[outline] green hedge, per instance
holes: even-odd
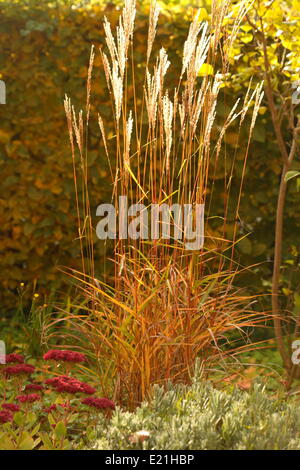
[[[56,265],[79,266],[79,244],[77,240],[75,200],[71,159],[63,103],[65,92],[71,97],[77,109],[84,105],[87,69],[91,45],[100,46],[103,42],[102,18],[105,13],[114,23],[120,12],[109,2],[75,2],[6,1],[0,0],[0,23],[0,78],[7,83],[7,104],[1,106],[0,145],[1,192],[0,201],[1,236],[0,241],[1,263],[0,277],[1,305],[13,307],[18,283],[38,280],[39,286],[47,288],[57,276]],[[279,174],[278,155],[269,115],[259,116],[252,145],[240,214],[243,220],[242,230],[251,230],[253,235],[239,246],[243,264],[267,260],[256,277],[246,278],[243,282],[257,282],[260,276],[270,274],[270,257],[272,253],[274,217]],[[191,9],[179,7],[177,2],[168,2],[160,18],[157,45],[167,48],[174,69],[179,70],[181,45],[186,37]],[[108,182],[108,169],[95,118],[91,123],[89,141],[90,183],[93,208],[110,198],[111,188]],[[94,119],[99,108],[104,119],[111,120],[111,110],[98,53],[95,65],[92,98],[92,114]],[[140,63],[145,58],[145,38],[147,27],[148,2],[139,2],[139,11],[137,15],[135,57]],[[298,243],[294,212],[299,208],[292,184],[292,192],[288,212],[286,245]],[[225,158],[217,170],[215,187],[217,196],[214,203],[216,213],[223,213],[224,172]],[[226,137],[228,166],[233,156],[236,131],[232,130]],[[220,117],[226,113],[232,97],[225,89],[218,111]],[[103,244],[95,243],[98,273],[103,265]],[[238,156],[233,195],[237,192],[243,163]],[[233,209],[237,201],[234,196],[232,202]],[[137,81],[142,80],[137,71]]]

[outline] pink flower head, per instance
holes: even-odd
[[[28,394],[26,395],[20,395],[16,397],[16,401],[17,400],[21,403],[32,403],[37,401],[41,399],[41,398],[39,394]]]
[[[54,377],[46,380],[45,383],[45,384],[50,385],[54,387],[56,386],[63,377],[68,377],[66,376],[61,376],[59,377]]]
[[[81,393],[83,393],[89,395],[94,395],[92,394],[96,393],[96,389],[89,385],[85,383],[81,382],[81,386],[80,384],[81,389]]]
[[[18,363],[23,364],[24,362],[24,357],[18,354],[12,353],[7,355],[6,356],[5,361],[7,364],[10,363]]]
[[[13,420],[13,416],[11,412],[7,410],[3,410],[5,411],[0,411],[0,423],[4,423],[11,422]]]
[[[93,387],[77,379],[67,376],[59,376],[61,377],[56,377],[46,380],[45,383],[52,386],[55,390],[61,393],[69,393],[71,394],[82,393],[90,395],[94,394],[97,391]]]
[[[34,372],[35,368],[34,366],[27,364],[18,364],[14,366],[9,366],[4,369],[4,373],[6,376],[10,376],[26,374],[30,375],[31,374]]]
[[[25,391],[41,391],[45,388],[41,385],[32,383],[25,386]]]
[[[3,409],[8,410],[12,412],[18,412],[20,410],[20,406],[16,404],[12,403],[3,403],[2,406]]]
[[[82,403],[88,406],[93,407],[99,409],[110,409],[114,410],[115,409],[115,405],[114,402],[106,398],[97,398],[89,397],[82,400]]]
[[[78,363],[85,362],[87,357],[83,354],[78,352],[65,350],[50,350],[43,356],[44,360],[52,360],[60,362],[65,362]]]
[[[56,386],[56,391],[62,393],[66,393],[73,394],[80,393],[81,389],[77,384],[73,384],[61,382]]]

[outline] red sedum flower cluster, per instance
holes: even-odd
[[[93,387],[77,379],[67,376],[56,377],[45,381],[46,385],[51,385],[57,392],[74,394],[79,393],[83,393],[89,395],[93,395],[96,391]]]
[[[25,386],[25,391],[41,391],[45,388],[41,385],[32,383]]]
[[[52,360],[60,362],[82,363],[86,361],[86,357],[84,354],[77,352],[65,350],[50,350],[43,356],[44,360]]]
[[[13,420],[13,416],[11,412],[7,410],[3,410],[5,411],[0,411],[0,423],[4,423],[11,422]]]
[[[16,404],[12,403],[3,403],[2,406],[3,409],[8,410],[12,412],[18,412],[20,410],[20,406]]]
[[[8,402],[0,404],[0,423],[8,423],[14,420],[14,413],[21,411],[27,412],[28,405],[40,401],[40,406],[35,406],[37,413],[42,412],[40,418],[42,423],[47,421],[43,413],[50,413],[55,412],[52,417],[55,421],[63,416],[66,420],[68,415],[78,411],[78,404],[80,403],[96,410],[103,410],[108,417],[115,408],[115,403],[107,398],[91,397],[96,393],[96,389],[88,384],[76,378],[69,375],[56,376],[48,379],[43,383],[35,383],[30,375],[36,370],[34,366],[25,363],[24,357],[17,354],[11,354],[6,356],[6,362],[9,364],[0,369],[4,373],[4,377],[11,378],[17,377],[19,381],[12,381],[8,384],[15,388],[24,390],[23,394],[18,395],[14,398],[17,403],[12,403]],[[60,362],[65,362],[66,375],[70,368],[73,363],[81,363],[87,360],[85,355],[74,351],[60,350],[50,350],[44,356],[44,360],[50,360]],[[66,402],[62,403],[53,403],[53,394],[50,394],[50,403],[42,403],[45,394],[46,399],[50,390],[45,386],[47,385],[55,392],[76,395],[80,395],[75,397],[76,407],[72,407],[69,396],[65,395]],[[91,395],[83,399],[82,395]],[[55,423],[51,423],[51,427],[55,428]],[[23,384],[25,380],[29,382]],[[83,409],[82,405],[79,409]],[[25,405],[23,408],[21,404]]]
[[[21,403],[32,403],[40,400],[41,398],[42,397],[38,394],[29,394],[25,395],[18,395],[15,399]]]
[[[5,376],[9,377],[18,375],[27,374],[29,375],[33,373],[35,369],[35,367],[31,365],[27,364],[18,364],[14,366],[9,366],[4,369],[3,371]]]
[[[99,409],[110,409],[114,410],[115,409],[115,405],[114,402],[106,398],[97,398],[89,397],[82,400],[82,403],[88,406],[93,407]]]
[[[10,354],[6,355],[5,360],[6,364],[11,363],[19,363],[21,364],[25,362],[23,356],[15,353]]]

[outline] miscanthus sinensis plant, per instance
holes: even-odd
[[[139,203],[148,207],[152,204],[206,204],[205,246],[192,252],[185,249],[183,240],[115,239],[113,252],[114,272],[105,278],[96,278],[94,252],[95,234],[89,197],[88,152],[88,139],[93,68],[96,51],[92,48],[88,74],[86,107],[77,114],[69,98],[64,99],[73,159],[78,211],[78,235],[82,253],[82,272],[69,271],[86,298],[86,306],[81,308],[82,315],[68,314],[65,319],[73,338],[81,338],[95,357],[103,390],[107,393],[113,393],[116,400],[134,406],[146,398],[152,384],[168,381],[189,381],[196,358],[200,356],[205,361],[214,360],[221,355],[220,343],[229,331],[255,325],[260,320],[249,307],[253,300],[233,290],[234,278],[238,270],[233,255],[238,236],[238,222],[234,227],[232,240],[226,238],[226,222],[229,209],[230,189],[233,167],[224,192],[224,216],[214,234],[210,226],[210,219],[214,217],[209,211],[213,190],[212,178],[219,161],[224,155],[224,136],[233,121],[239,121],[239,128],[246,125],[249,137],[245,152],[241,185],[242,189],[251,136],[262,97],[262,83],[251,86],[245,96],[237,100],[222,124],[215,124],[218,97],[228,71],[228,57],[241,21],[250,6],[247,0],[239,3],[234,26],[230,31],[226,30],[226,17],[230,14],[231,0],[213,0],[210,22],[202,22],[196,11],[183,46],[181,69],[175,71],[163,46],[154,58],[153,53],[159,15],[159,4],[151,1],[146,56],[143,63],[135,64],[134,22],[136,13],[136,0],[125,0],[115,33],[108,19],[104,19],[103,31],[106,47],[99,51],[112,104],[113,122],[105,122],[100,109],[97,118],[105,152],[111,167],[112,199],[118,214],[119,195],[128,197],[128,204]],[[136,78],[137,66],[144,67],[144,79],[141,84]],[[235,203],[237,221],[241,193]],[[167,86],[170,76],[176,85],[171,88]],[[81,201],[78,187],[84,188]],[[249,109],[253,115],[246,119]]]
[[[255,384],[251,390],[247,392],[236,389],[231,392],[216,390],[208,383],[198,378],[193,381],[191,386],[178,385],[174,386],[169,384],[166,391],[158,386],[154,387],[154,396],[150,403],[144,402],[134,413],[116,410],[105,432],[98,427],[99,438],[95,444],[95,448],[116,450],[120,449],[193,450],[269,450],[300,449],[300,411],[297,405],[274,399],[269,396],[261,384]]]

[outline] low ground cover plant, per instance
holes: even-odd
[[[118,409],[114,412],[112,418],[105,431],[99,429],[100,436],[96,442],[95,447],[100,450],[109,449],[149,449],[216,450],[267,450],[300,449],[300,410],[296,403],[288,403],[282,398],[271,398],[262,384],[257,383],[247,392],[235,388],[228,391],[217,390],[211,384],[195,377],[191,386],[178,385],[174,386],[170,384],[167,391],[155,385],[153,398],[150,403],[145,402],[134,412],[122,411]]]

